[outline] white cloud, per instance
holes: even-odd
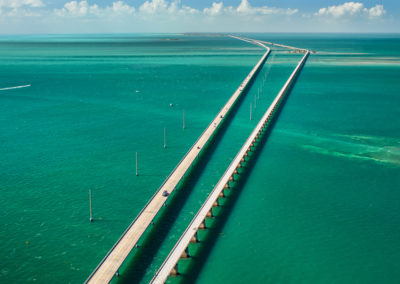
[[[376,5],[376,6],[369,9],[368,12],[370,17],[373,18],[379,17],[383,16],[386,12],[384,9],[383,5]]]
[[[361,0],[346,0],[350,2],[339,5],[321,8],[317,13],[301,13],[295,8],[290,9],[260,5],[251,5],[256,0],[240,0],[236,6],[224,6],[227,1],[219,0],[210,1],[211,5],[200,10],[192,7],[183,5],[181,0],[113,0],[109,1],[91,0],[60,0],[64,3],[55,9],[46,8],[44,4],[52,0],[0,0],[0,20],[7,23],[14,19],[13,24],[4,25],[8,28],[0,28],[0,32],[21,32],[25,33],[30,31],[39,32],[135,32],[139,31],[146,32],[223,31],[230,32],[255,31],[259,32],[280,31],[378,31],[399,30],[384,17],[386,13],[383,5],[365,6]],[[127,1],[138,3],[135,7]],[[23,19],[30,16],[29,20]]]
[[[86,15],[90,7],[87,1],[83,1],[79,2],[75,1],[72,1],[65,4],[63,10],[65,12],[75,16],[80,15]],[[93,6],[93,8],[98,8],[95,6]]]
[[[318,15],[330,15],[334,17],[341,17],[345,15],[353,15],[358,13],[362,11],[363,9],[363,4],[358,2],[348,2],[341,5],[335,6],[330,6],[327,8],[322,8],[318,11]]]
[[[116,1],[118,2],[113,2],[112,9],[115,13],[120,13],[133,14],[135,12],[135,8],[128,5],[121,1]]]
[[[207,8],[204,8],[203,13],[207,15],[214,16],[220,15],[222,13],[223,9],[223,2],[218,3],[214,2],[213,2],[211,7]]]
[[[251,6],[248,0],[242,0],[240,4],[237,8],[238,9],[235,10],[241,14],[250,15],[256,15],[254,14],[263,15],[273,15],[278,14],[285,15],[290,15],[294,14],[298,12],[298,9],[284,9],[273,7],[263,6],[259,7],[255,7]]]
[[[257,7],[253,7],[248,0],[241,0],[240,4],[236,7],[230,6],[223,8],[223,2],[218,3],[214,2],[210,8],[205,8],[203,11],[204,14],[212,16],[217,16],[221,14],[240,16],[259,15],[292,15],[298,12],[298,9],[284,9],[273,7],[263,6]]]
[[[113,2],[112,6],[108,6],[104,8],[100,8],[97,4],[90,5],[86,0],[80,1],[71,1],[66,3],[63,8],[59,9],[55,9],[54,12],[57,16],[62,16],[66,17],[70,16],[75,17],[81,17],[90,16],[105,17],[115,15],[127,14],[127,15],[135,13],[135,8],[130,6],[126,4],[122,1]]]
[[[153,14],[167,11],[168,5],[168,3],[164,0],[153,0],[149,1],[146,1],[140,6],[139,11],[143,13]]]
[[[4,14],[4,15],[9,17],[22,16],[28,17],[33,16],[38,16],[39,14],[34,11],[30,10],[33,8],[34,9],[42,7],[46,6],[45,5],[41,0],[0,0],[0,15]]]
[[[360,2],[347,2],[340,5],[334,6],[330,6],[326,8],[322,8],[314,15],[319,16],[325,16],[337,18],[352,16],[359,16],[366,15],[372,18],[380,17],[386,13],[382,5],[377,5],[369,9],[364,7],[364,4]]]
[[[240,4],[239,5],[236,10],[240,13],[243,13],[248,14],[253,12],[255,10],[251,8],[249,3],[248,0],[242,0]]]
[[[146,15],[146,16],[151,15],[164,15],[162,14],[175,15],[198,14],[199,10],[193,8],[188,6],[182,5],[180,0],[177,0],[169,2],[165,0],[146,0],[139,8],[139,14]]]
[[[183,5],[180,10],[181,13],[188,14],[192,14],[192,15],[200,13],[198,12],[200,11],[196,9],[188,6]]]
[[[13,9],[23,7],[32,7],[36,8],[39,7],[43,7],[45,6],[43,2],[40,0],[0,0],[0,8],[4,7],[7,8],[11,8]]]

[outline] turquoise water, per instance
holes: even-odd
[[[224,283],[228,282],[259,283],[396,283],[400,282],[399,201],[400,175],[400,131],[399,126],[400,53],[398,37],[360,36],[353,38],[337,36],[323,37],[319,41],[307,36],[298,40],[281,40],[286,43],[306,47],[322,52],[310,57],[281,114],[270,136],[243,185],[238,186],[239,196],[224,223],[217,231],[217,235],[206,246],[213,246],[207,257],[200,254],[188,276],[181,278],[190,281],[196,279],[198,283]],[[353,54],[331,54],[335,52]]]
[[[200,162],[198,168],[193,170],[192,176],[188,177],[186,182],[179,190],[173,204],[169,205],[168,211],[163,214],[171,216],[156,222],[157,226],[153,234],[147,236],[147,242],[143,243],[141,249],[144,253],[132,257],[131,263],[128,262],[121,276],[122,283],[130,283],[135,282],[148,283],[194,216],[210,192],[224,172],[253,129],[284,83],[301,57],[297,55],[282,54],[277,51],[269,58],[268,62],[259,75],[248,94],[244,97],[226,128],[220,132],[216,138],[217,144],[212,145],[206,155],[202,158],[205,162]],[[258,91],[263,85],[264,78],[266,78],[263,91],[258,100]],[[250,104],[252,104],[252,119],[250,122]]]
[[[11,36],[0,38],[0,88],[32,84],[25,88],[0,91],[0,157],[1,223],[0,235],[2,252],[0,282],[78,283],[84,281],[245,77],[264,52],[261,48],[229,38],[175,35],[102,35],[70,36]],[[233,282],[284,283],[395,283],[400,281],[399,202],[400,136],[399,113],[400,37],[393,35],[301,35],[253,34],[248,36],[312,49],[319,52],[310,57],[271,133],[244,181],[237,185],[213,228],[205,239],[192,260],[185,261],[188,268],[175,281],[207,283]],[[226,124],[187,180],[176,193],[169,205],[121,269],[121,282],[148,282],[230,162],[301,57],[275,48],[253,86],[237,107],[234,117]],[[93,210],[95,222],[88,223],[88,189],[93,191]],[[249,106],[261,85],[262,90],[251,122],[249,118]],[[135,177],[135,152],[139,153],[139,176]],[[164,126],[167,130],[167,149],[162,148]],[[182,110],[186,113],[186,130],[182,129]]]

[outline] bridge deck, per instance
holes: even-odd
[[[306,50],[306,53],[272,103],[261,119],[240,150],[206,200],[170,253],[150,283],[155,283],[160,284],[165,282],[173,270],[177,271],[176,265],[181,257],[185,252],[189,244],[195,237],[195,235],[212,209],[215,205],[215,203],[226,186],[229,186],[229,182],[237,169],[241,167],[241,163],[250,150],[252,145],[267,126],[267,122],[272,118],[272,115],[289,89],[305,62],[310,52]],[[237,37],[235,38],[242,39]]]
[[[265,53],[224,106],[179,163],[157,191],[119,239],[92,273],[86,281],[86,283],[109,283],[126,258],[144,233],[168,198],[168,196],[164,196],[162,192],[166,191],[169,195],[173,191],[191,166],[203,148],[213,135],[216,130],[254,76],[265,61],[270,52],[268,47],[259,42],[249,41],[254,44],[261,46],[267,50]]]

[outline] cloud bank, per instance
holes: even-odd
[[[66,3],[63,8],[53,10],[54,14],[61,17],[82,17],[89,16],[106,17],[112,15],[117,15],[126,14],[130,15],[134,14],[135,8],[128,5],[121,1],[113,2],[111,6],[108,6],[104,8],[100,8],[97,4],[90,5],[87,1],[72,1]]]
[[[335,6],[330,6],[326,8],[322,8],[314,15],[319,16],[331,16],[335,18],[347,17],[356,16],[361,16],[365,15],[371,18],[377,18],[383,16],[386,12],[384,9],[383,5],[377,5],[369,9],[365,7],[363,3],[359,2],[348,2],[341,5]]]
[[[8,30],[18,32],[29,17],[41,18],[32,22],[38,29],[43,28],[43,32],[47,32],[45,26],[52,25],[53,29],[58,29],[62,32],[167,32],[204,31],[226,32],[235,31],[256,31],[260,32],[281,31],[330,31],[334,23],[341,23],[344,18],[349,23],[372,23],[384,19],[387,12],[382,5],[367,7],[362,2],[346,2],[339,5],[320,7],[313,11],[302,11],[301,7],[285,8],[266,6],[254,6],[247,0],[241,0],[238,6],[226,6],[222,0],[213,2],[210,6],[200,9],[184,5],[180,0],[147,0],[136,6],[130,5],[123,1],[113,1],[106,5],[96,4],[96,0],[81,0],[67,1],[60,7],[53,9],[47,8],[42,0],[0,0],[0,23],[11,19],[14,25]],[[0,33],[7,33],[1,24]],[[344,29],[341,25],[339,29]]]

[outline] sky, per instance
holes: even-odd
[[[309,0],[305,1],[293,0],[184,0],[80,0],[73,1],[66,0],[0,0],[0,34],[30,34],[43,33],[47,34],[68,33],[142,33],[151,32],[159,33],[204,32],[346,32],[377,33],[400,33],[400,0],[365,0],[361,1],[331,0]]]

